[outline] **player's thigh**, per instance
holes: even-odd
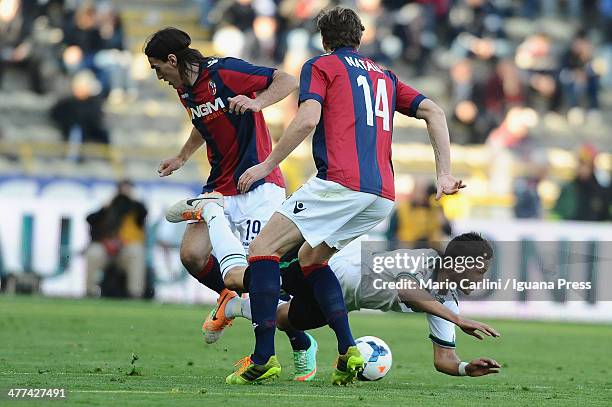
[[[340,249],[356,238],[368,232],[388,217],[392,211],[394,206],[394,202],[388,199],[377,196],[368,206],[358,213],[336,231],[334,235],[325,240],[328,246]]]
[[[371,204],[377,197],[371,194],[351,190],[337,183],[317,178],[312,178],[284,202],[278,211],[293,222],[297,226],[305,240],[314,248],[331,237],[347,222]]]
[[[231,206],[227,206],[226,215],[230,223],[235,229],[239,236],[241,242],[247,251],[250,244],[263,229],[272,216],[285,199],[285,189],[274,184],[266,183],[247,193],[231,197]]]
[[[304,241],[300,231],[292,221],[280,213],[275,213],[255,239],[251,242],[249,250],[249,257],[258,256],[276,256],[281,257],[290,250]]]
[[[204,263],[211,254],[212,248],[208,231],[208,228],[205,222],[189,223],[186,227],[181,244],[180,251],[180,257],[183,264],[194,264]],[[203,268],[204,264],[201,265]]]

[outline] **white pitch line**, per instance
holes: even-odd
[[[124,374],[124,372],[118,372],[116,373],[93,373],[89,372],[85,373],[73,372],[45,372],[41,373],[33,372],[0,372],[0,375],[10,376],[13,375],[34,375],[39,376],[44,375],[48,375],[52,376],[57,375],[67,375],[90,376],[120,376]],[[163,374],[163,378],[184,378],[207,379],[221,379],[221,376],[179,375],[164,375]],[[151,377],[155,378],[155,376],[146,376]],[[161,378],[162,376],[158,376]]]
[[[156,391],[134,390],[69,390],[68,388],[67,393],[85,393],[118,394],[162,394],[166,395],[171,394],[179,394],[183,395],[188,394],[195,395],[200,394],[204,395],[223,396],[231,395],[232,396],[262,396],[271,397],[275,396],[296,397],[326,398],[347,399],[356,399],[357,395],[348,396],[338,395],[305,394],[287,393],[267,393],[255,392],[251,393],[237,392],[232,390],[225,393],[221,392],[212,392],[206,391],[204,394],[197,391],[193,392],[181,391]]]

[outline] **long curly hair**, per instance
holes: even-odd
[[[204,56],[197,50],[189,47],[191,43],[191,37],[185,32],[173,27],[168,27],[160,30],[151,35],[144,44],[144,52],[148,57],[152,57],[163,61],[167,61],[168,55],[173,54],[176,56],[180,75],[182,80],[187,80],[190,73],[197,73],[197,68],[201,63],[205,62],[209,59]]]

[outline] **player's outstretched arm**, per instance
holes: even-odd
[[[400,300],[414,310],[418,310],[433,315],[451,322],[459,327],[467,334],[482,340],[484,335],[486,336],[499,337],[500,335],[495,329],[481,322],[465,319],[442,304],[434,299],[428,291],[418,287],[414,287],[409,289],[398,290],[398,295]]]
[[[265,177],[297,147],[308,135],[312,133],[320,120],[321,112],[321,104],[312,98],[301,103],[297,113],[295,117],[287,128],[279,141],[265,161],[250,168],[241,175],[238,182],[238,189],[243,193],[249,190],[253,183]]]
[[[165,160],[161,162],[158,168],[158,173],[160,177],[170,176],[175,171],[182,167],[192,154],[204,144],[204,140],[199,131],[194,127],[193,127],[190,135],[177,156]]]
[[[499,363],[493,359],[484,357],[475,359],[468,363],[460,360],[454,348],[446,348],[433,343],[434,365],[437,371],[448,375],[457,376],[468,376],[475,377],[498,373],[501,367]]]
[[[257,112],[284,99],[298,88],[298,83],[296,78],[289,74],[280,70],[276,70],[273,75],[273,79],[268,88],[260,92],[254,100],[244,95],[238,95],[232,98],[228,98],[229,104],[228,109],[230,113],[244,114],[248,110]]]
[[[440,199],[443,193],[449,195],[454,194],[466,185],[451,175],[450,147],[450,138],[445,115],[443,111],[439,106],[429,99],[424,99],[419,105],[415,117],[426,121],[430,141],[433,148],[436,166],[437,180],[437,192],[436,199]]]

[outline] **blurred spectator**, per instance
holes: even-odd
[[[392,214],[387,232],[388,241],[398,242],[402,245],[407,245],[414,248],[429,247],[441,250],[440,243],[443,237],[451,234],[451,227],[439,202],[435,200],[436,186],[420,180],[415,183],[414,188],[409,200],[398,202],[395,210]]]
[[[104,41],[102,37],[98,23],[95,5],[89,1],[85,1],[75,10],[73,20],[65,27],[65,43],[68,47],[63,57],[69,71],[75,71],[83,68],[94,69],[93,60],[95,53],[104,48]]]
[[[77,158],[79,146],[84,142],[91,142],[109,144],[109,135],[104,123],[103,100],[101,96],[101,86],[90,71],[81,71],[72,79],[71,95],[57,101],[50,111],[51,116],[60,129],[64,138],[70,145],[70,158]]]
[[[99,280],[98,276],[99,272],[107,272],[109,267],[118,267],[125,273],[127,282],[127,292],[131,298],[142,298],[145,290],[146,280],[145,257],[145,223],[147,211],[144,205],[133,198],[133,185],[128,179],[117,183],[117,193],[108,205],[87,217],[87,221],[90,225],[91,242],[85,253],[87,262],[86,291],[88,296],[97,296],[99,292],[98,288]]]
[[[607,192],[601,185],[595,176],[594,171],[594,161],[596,154],[595,149],[589,145],[583,145],[578,152],[578,166],[575,179],[562,187],[561,192],[554,207],[554,213],[563,220],[597,221],[609,220],[609,202],[607,202]]]
[[[518,69],[512,60],[508,59],[504,59],[496,63],[494,70],[488,78],[485,85],[484,106],[486,112],[493,117],[498,124],[500,122],[510,107],[525,105],[525,91]]]
[[[602,32],[602,42],[601,53],[604,63],[603,85],[611,87],[612,85],[612,0],[599,0],[599,8],[600,6],[599,17],[600,25]]]
[[[484,0],[459,0],[452,7],[449,17],[453,40],[452,49],[456,55],[461,57],[472,56],[482,60],[488,60],[495,56],[500,57],[506,56],[511,50],[505,34],[501,10],[492,1]]]
[[[581,99],[585,98],[588,100],[586,108],[591,109],[599,109],[599,100],[598,77],[593,68],[593,45],[584,30],[580,30],[574,37],[562,60],[562,66],[560,74],[560,81],[563,87],[565,98],[569,108],[572,109],[579,106]]]
[[[88,70],[94,73],[101,86],[101,93],[104,98],[110,95],[113,101],[121,102],[127,91],[134,95],[134,87],[131,81],[130,74],[132,59],[131,53],[125,50],[123,24],[120,16],[114,5],[109,1],[94,2],[86,0],[79,3],[73,12],[66,10],[63,25],[63,43],[64,47],[60,58],[68,75],[72,76],[83,70]]]
[[[491,159],[489,179],[491,193],[502,195],[514,193],[516,199],[514,211],[516,217],[525,218],[541,217],[541,204],[537,189],[541,180],[545,177],[548,165],[546,155],[539,142],[529,134],[530,128],[537,124],[537,115],[532,109],[521,107],[511,107],[500,126],[491,132],[487,141],[490,152]]]
[[[96,68],[104,72],[101,78],[105,78],[109,81],[106,85],[110,92],[110,100],[118,102],[123,101],[126,91],[135,97],[135,90],[130,75],[130,70],[132,59],[131,53],[125,49],[124,40],[123,24],[120,15],[113,5],[109,2],[103,2],[98,5],[97,16],[102,42],[102,49],[95,54],[93,63]]]
[[[52,49],[62,38],[52,31],[57,19],[57,2],[52,2],[44,5],[40,2],[15,0],[0,0],[0,88],[2,88],[5,71],[9,68],[15,68],[20,72],[25,73],[30,89],[35,92],[41,94],[49,90],[50,86],[46,83],[45,70],[51,71],[54,58],[50,58]]]
[[[453,123],[452,141],[457,143],[480,144],[485,140],[488,133],[493,126],[490,121],[484,106],[483,93],[484,86],[481,81],[477,81],[473,72],[474,68],[472,61],[466,58],[460,60],[453,65],[450,72],[451,80],[451,85],[450,87],[453,106],[452,125]]]
[[[553,110],[557,111],[560,107],[561,101],[561,92],[557,80],[557,74],[559,66],[551,38],[546,33],[537,33],[526,38],[517,48],[515,59],[516,65],[525,72],[527,76],[528,90],[527,96],[529,105],[539,110]]]

